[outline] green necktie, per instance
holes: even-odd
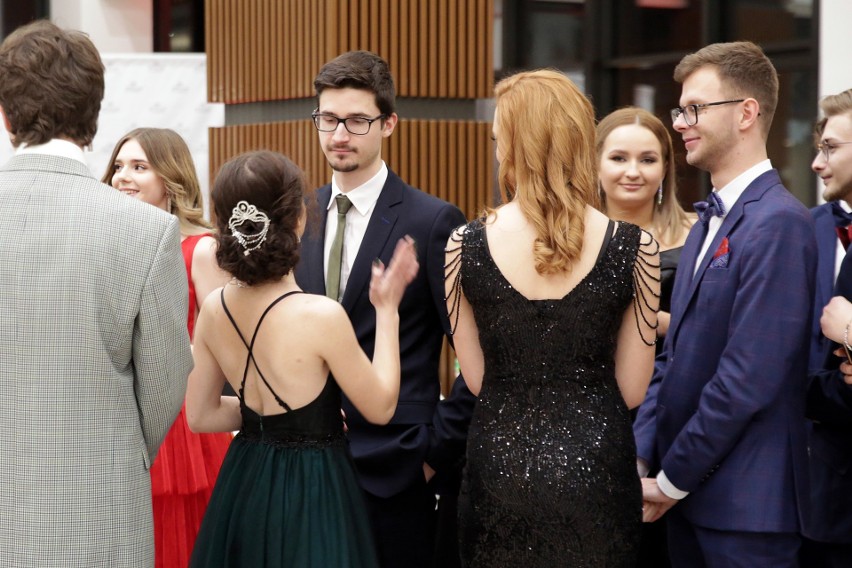
[[[341,295],[340,290],[340,282],[343,244],[346,219],[346,214],[353,204],[344,194],[340,194],[335,197],[337,208],[337,226],[335,235],[331,246],[328,263],[326,283],[326,295],[330,298],[339,301]]]

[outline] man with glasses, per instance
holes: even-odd
[[[687,163],[709,172],[714,189],[706,202],[696,204],[700,218],[686,240],[672,299],[672,323],[647,396],[635,423],[638,456],[661,470],[657,477],[643,479],[646,520],[668,514],[669,545],[673,567],[731,566],[780,568],[797,566],[807,484],[804,407],[809,332],[817,254],[812,221],[807,209],[783,187],[779,175],[767,159],[766,142],[779,95],[776,69],[758,46],[748,42],[713,44],[685,57],[675,69],[674,79],[682,83],[681,106],[673,111],[674,127],[684,140]]]
[[[333,171],[331,183],[319,189],[311,207],[318,210],[309,220],[296,273],[298,283],[308,292],[324,294],[339,300],[350,317],[362,348],[369,354],[374,350],[375,312],[369,300],[370,265],[376,260],[388,263],[397,240],[407,234],[416,240],[421,267],[418,276],[409,286],[399,308],[400,326],[401,385],[397,412],[387,426],[370,425],[348,401],[344,400],[351,450],[366,499],[382,567],[432,566],[436,537],[436,523],[439,515],[455,522],[455,509],[443,510],[448,504],[454,505],[469,420],[475,399],[459,376],[448,399],[440,401],[439,360],[443,338],[450,331],[444,300],[444,247],[452,230],[466,221],[458,208],[408,185],[387,167],[381,157],[382,141],[392,135],[397,123],[394,83],[386,61],[367,51],[346,52],[323,66],[314,82],[319,104],[313,116],[321,147]],[[450,526],[449,545],[456,546],[455,528]],[[458,552],[444,550],[457,564]],[[436,513],[436,493],[451,492],[441,497]]]
[[[817,238],[820,249],[817,291],[814,322],[818,337],[825,341],[818,344],[819,363],[811,366],[807,403],[807,415],[811,420],[808,442],[809,449],[811,517],[805,531],[802,556],[802,566],[825,568],[852,566],[852,468],[852,387],[845,383],[838,366],[847,358],[834,352],[852,340],[847,329],[852,317],[852,255],[846,255],[849,244],[849,228],[852,218],[847,200],[852,199],[852,89],[822,99],[820,104],[824,117],[816,126],[817,152],[811,167],[823,180],[825,204],[813,209]]]
[[[821,103],[824,116],[813,128],[817,152],[811,167],[824,181],[824,198],[827,202],[812,209],[819,252],[817,274],[817,287],[812,325],[809,369],[821,368],[831,342],[822,334],[819,321],[824,307],[833,295],[834,285],[852,236],[852,208],[846,199],[852,200],[852,159],[844,159],[846,139],[852,140],[852,133],[845,133],[846,111],[845,104],[852,104],[852,90],[826,97]],[[823,135],[829,119],[832,123],[828,136]],[[840,158],[831,158],[838,153]]]

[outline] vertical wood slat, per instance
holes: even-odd
[[[436,47],[435,43],[439,36],[438,25],[438,16],[439,4],[435,0],[426,3],[429,7],[428,25],[426,35],[426,39],[432,51],[430,57],[424,48],[422,54],[427,60],[423,66],[428,67],[429,85],[426,96],[434,98],[438,97],[438,84],[439,70],[438,59],[446,54],[440,53],[440,42]]]
[[[429,6],[430,2],[416,2],[419,9],[418,17],[420,26],[415,37],[418,41],[416,54],[417,60],[410,72],[417,70],[419,77],[420,88],[418,91],[422,96],[429,97],[429,61],[434,58],[429,51],[429,44],[431,43],[429,35]]]
[[[399,7],[398,18],[399,34],[394,34],[394,40],[398,43],[399,57],[390,61],[398,61],[402,69],[410,69],[409,50],[408,39],[411,35],[409,25],[409,3],[405,0],[400,0],[397,4]],[[398,92],[411,92],[410,79],[412,73],[407,73],[395,77]]]
[[[396,28],[392,27],[390,10],[392,5],[397,4],[388,0],[381,0],[376,19],[374,23],[378,29],[378,42],[376,48],[376,53],[383,53],[387,54],[391,57],[390,41],[392,37],[396,36],[396,31],[384,31],[389,28],[395,30]]]

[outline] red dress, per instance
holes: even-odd
[[[190,431],[186,418],[184,405],[167,435],[150,470],[152,485],[156,558],[156,568],[187,567],[194,543],[220,468],[232,438],[231,433],[197,434]],[[193,252],[199,240],[207,235],[194,235],[183,239],[182,246],[189,284],[189,296],[188,327],[190,340],[193,336],[197,301],[191,275]]]

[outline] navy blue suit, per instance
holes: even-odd
[[[821,369],[811,370],[807,401],[807,417],[814,421],[810,438],[810,461],[812,517],[805,531],[806,536],[818,542],[852,545],[852,387],[846,384],[838,368],[842,359],[832,353],[839,345],[829,341],[828,349]],[[836,283],[835,294],[852,301],[852,255],[847,254],[843,261]],[[846,547],[845,560],[835,565],[852,566],[852,547]]]
[[[387,265],[399,238],[410,234],[416,241],[421,270],[406,291],[399,308],[400,330],[401,384],[397,409],[388,426],[370,425],[348,400],[344,400],[351,449],[361,485],[368,495],[387,499],[424,484],[423,461],[437,471],[435,483],[452,482],[458,479],[465,450],[467,431],[475,400],[460,377],[455,382],[450,396],[440,403],[439,358],[444,336],[450,334],[444,295],[444,250],[451,231],[466,221],[457,207],[406,184],[390,170],[351,270],[341,302],[349,316],[362,349],[370,356],[374,351],[375,311],[368,299],[372,260],[379,258]],[[308,206],[315,208],[302,239],[301,259],[296,269],[296,280],[307,293],[326,294],[323,248],[327,207],[331,193],[330,183],[316,191],[316,201]],[[405,542],[397,544],[404,549]]]
[[[810,209],[813,218],[818,252],[817,263],[816,289],[812,323],[809,362],[809,369],[821,369],[830,346],[830,341],[823,336],[819,322],[823,308],[832,297],[835,284],[835,271],[838,242],[831,202]]]
[[[696,223],[686,240],[673,292],[671,324],[647,395],[634,426],[638,455],[663,470],[675,487],[691,493],[671,510],[691,524],[734,536],[738,533],[798,533],[806,515],[807,476],[804,410],[809,333],[815,282],[816,250],[812,220],[806,208],[784,188],[776,170],[769,170],[754,180],[731,208],[703,258],[696,258],[707,230],[703,223]],[[711,266],[711,260],[727,237],[729,256],[725,266]],[[670,539],[673,555],[683,543]]]

